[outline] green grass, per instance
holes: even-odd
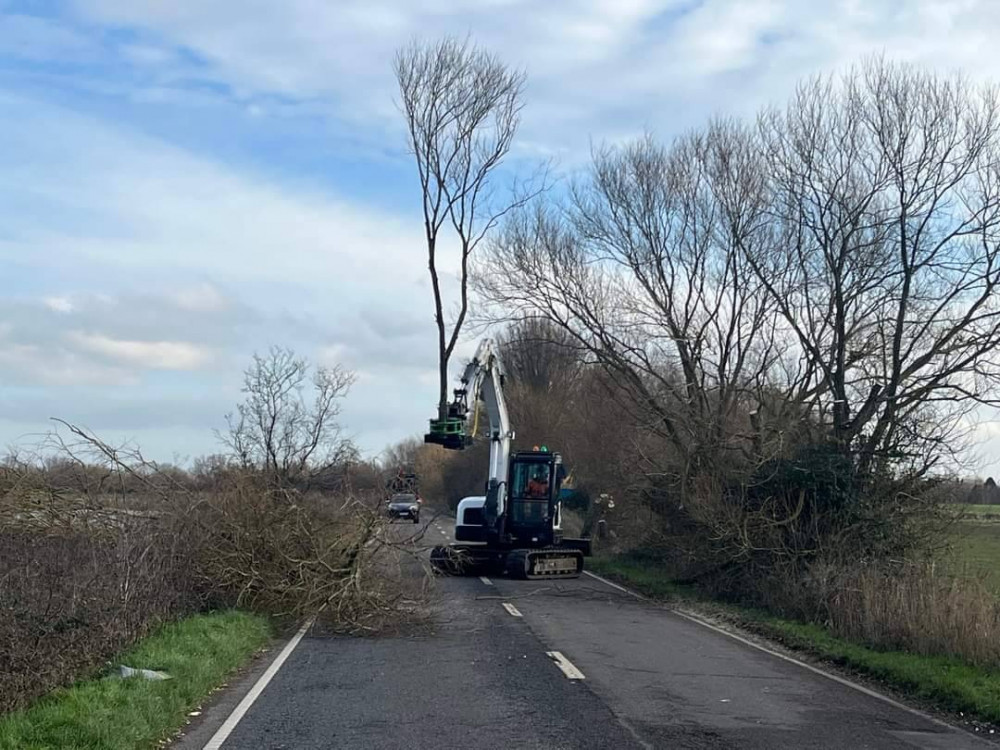
[[[269,624],[263,618],[239,612],[224,612],[194,616],[166,626],[114,661],[116,670],[118,664],[166,671],[173,679],[162,681],[108,677],[84,682],[57,691],[25,710],[0,718],[0,750],[39,750],[50,748],[98,750],[129,750],[154,747],[184,725],[188,712],[192,710],[235,669],[244,663],[265,644],[270,634]]]
[[[619,557],[595,557],[586,559],[586,568],[596,573],[626,584],[635,591],[649,597],[664,600],[674,600],[694,597],[694,590],[671,581],[668,575],[656,562],[628,556]]]
[[[630,557],[588,559],[588,568],[618,581],[651,598],[685,602],[697,609],[700,604],[731,622],[790,647],[874,678],[893,688],[931,702],[943,709],[964,712],[992,722],[1000,722],[1000,671],[972,666],[956,658],[941,656],[926,656],[896,651],[881,651],[836,637],[822,627],[778,618],[763,612],[721,604],[699,596],[694,590],[670,582],[667,571],[653,561]]]

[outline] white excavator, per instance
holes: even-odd
[[[590,555],[590,540],[565,538],[562,533],[560,495],[566,475],[560,455],[541,446],[529,451],[510,452],[514,433],[510,424],[503,390],[505,373],[496,347],[492,339],[484,339],[466,368],[445,419],[432,419],[424,441],[453,450],[461,450],[471,445],[478,432],[480,402],[484,405],[488,420],[490,447],[488,478],[484,495],[461,499],[457,509],[453,544],[432,549],[431,562],[435,570],[452,573],[469,573],[487,570],[522,579],[576,578],[582,573],[585,556]]]

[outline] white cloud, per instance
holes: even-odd
[[[401,435],[426,418],[424,404],[434,393],[404,369],[434,367],[433,328],[420,223],[354,203],[317,186],[267,179],[104,122],[23,98],[0,96],[0,223],[0,263],[12,289],[29,287],[39,291],[31,299],[0,297],[0,380],[23,387],[45,387],[52,403],[63,389],[92,384],[87,413],[116,414],[120,387],[129,387],[133,405],[159,402],[166,386],[192,399],[216,404],[209,412],[220,417],[233,407],[234,395],[220,396],[222,383],[237,383],[251,353],[275,344],[288,345],[315,361],[322,346],[350,357],[350,366],[368,374],[371,387],[360,387],[351,400],[362,445],[369,446],[366,414],[383,412],[387,388],[399,389],[401,406],[384,415],[382,429],[394,418]],[[216,449],[208,431],[195,451]]]
[[[82,349],[105,356],[120,363],[143,369],[172,370],[197,370],[207,365],[212,360],[212,352],[206,348],[188,342],[168,341],[130,341],[111,338],[105,335],[73,331],[68,334],[69,339]]]
[[[170,295],[175,304],[182,309],[194,312],[219,312],[227,308],[228,302],[225,296],[212,284],[206,282],[201,284],[180,289]]]
[[[43,304],[51,310],[62,313],[69,313],[74,310],[74,306],[70,298],[63,296],[49,296],[42,299]]]
[[[413,296],[411,281],[425,276],[420,223],[368,208],[308,185],[284,185],[231,169],[159,141],[149,139],[61,109],[0,95],[0,138],[7,144],[0,156],[0,196],[44,208],[49,218],[44,222],[16,215],[4,218],[12,240],[0,241],[0,258],[40,258],[40,252],[60,263],[107,264],[120,270],[141,269],[148,275],[146,285],[160,281],[153,268],[190,278],[191,274],[227,279],[227,283],[262,282],[332,290],[345,297],[398,289],[398,296]],[[185,292],[187,303],[209,304],[213,291],[203,287]]]
[[[412,38],[467,33],[530,73],[523,137],[531,152],[561,153],[571,160],[587,149],[589,141],[630,135],[645,125],[667,134],[681,131],[716,113],[750,113],[754,108],[786,97],[797,79],[815,72],[845,65],[874,52],[940,67],[965,66],[974,77],[1000,74],[1000,58],[983,54],[1000,31],[1000,6],[992,0],[835,0],[819,4],[790,0],[579,0],[547,4],[525,0],[428,2],[347,0],[324,4],[306,0],[202,3],[189,0],[170,3],[137,3],[126,0],[77,0],[78,11],[92,22],[133,25],[200,54],[207,63],[204,75],[231,87],[239,98],[273,93],[310,106],[320,99],[329,111],[381,142],[399,129],[390,64],[394,50]]]
[[[0,372],[7,387],[17,383],[58,389],[67,386],[89,385],[116,388],[133,385],[138,381],[133,373],[126,369],[116,365],[95,362],[90,358],[65,349],[55,349],[39,345],[0,341]],[[35,416],[41,420],[51,415],[40,412]]]

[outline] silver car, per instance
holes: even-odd
[[[391,520],[402,519],[411,519],[414,524],[419,523],[420,501],[419,497],[415,494],[411,493],[400,493],[393,496],[390,500],[388,504],[387,514]]]

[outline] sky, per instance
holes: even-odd
[[[0,274],[0,446],[29,442],[57,417],[86,426],[111,442],[132,441],[154,460],[183,462],[220,449],[214,434],[240,397],[241,374],[253,354],[279,343],[320,364],[342,364],[359,376],[340,417],[346,431],[371,458],[401,438],[422,433],[436,401],[436,343],[415,172],[396,105],[391,65],[393,51],[412,40],[465,34],[528,73],[523,123],[510,160],[512,170],[549,158],[564,175],[586,163],[593,143],[615,143],[649,130],[665,140],[718,115],[743,116],[788,98],[797,80],[817,72],[840,70],[872,54],[1000,81],[1000,56],[991,53],[1000,32],[1000,4],[992,0],[833,0],[822,4],[793,0],[214,0],[0,0]],[[1000,474],[1000,423],[981,424],[983,473]]]

